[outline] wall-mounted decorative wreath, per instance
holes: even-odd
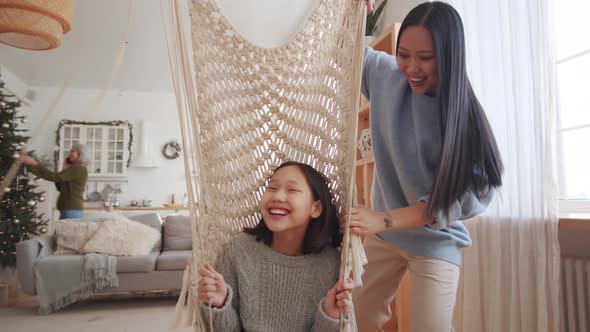
[[[177,141],[173,140],[164,145],[162,148],[162,153],[165,158],[170,159],[175,159],[179,157],[182,149],[180,144]]]

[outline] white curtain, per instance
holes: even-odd
[[[550,13],[551,0],[476,0],[449,0],[463,18],[466,35],[468,68],[470,79],[493,127],[505,165],[504,183],[499,196],[484,216],[466,222],[475,244],[463,252],[463,268],[455,312],[455,331],[550,332],[559,331],[559,247],[557,235],[557,199],[555,137],[557,123],[553,40]]]

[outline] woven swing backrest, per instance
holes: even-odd
[[[359,8],[356,0],[321,0],[318,7],[306,21],[302,29],[285,44],[276,48],[259,48],[240,35],[221,12],[214,0],[193,0],[190,9],[198,107],[197,113],[189,115],[198,128],[198,137],[193,138],[200,148],[199,165],[200,209],[197,232],[207,232],[207,249],[215,256],[221,244],[244,227],[256,225],[260,219],[258,204],[272,171],[282,162],[292,160],[309,164],[327,176],[338,203],[342,205],[348,201],[355,154],[355,149],[358,96],[358,78],[353,77],[355,63],[353,56],[360,47],[357,37]]]

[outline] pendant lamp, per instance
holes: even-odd
[[[74,13],[74,0],[0,0],[0,42],[18,48],[32,50],[48,50],[56,48],[60,46],[62,42],[64,33],[70,31]]]

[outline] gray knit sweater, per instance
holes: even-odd
[[[287,256],[280,254],[261,242],[256,242],[254,235],[240,234],[231,240],[217,264],[216,270],[222,274],[229,287],[228,295],[224,306],[220,308],[213,308],[213,326],[216,331],[254,331],[258,332],[297,331],[319,331],[323,332],[338,331],[339,321],[331,318],[323,312],[322,299],[338,279],[340,255],[336,249],[328,248],[317,254],[298,256]],[[202,306],[205,318],[209,319],[208,307]]]

